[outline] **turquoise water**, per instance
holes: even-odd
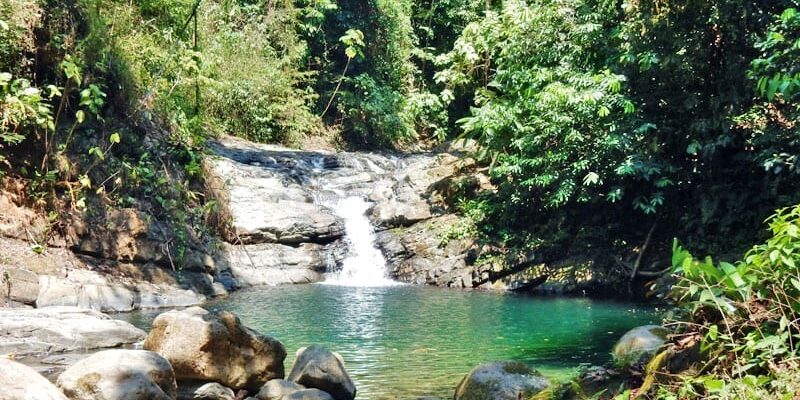
[[[277,338],[285,344],[289,353],[286,364],[288,372],[296,349],[316,342],[341,353],[357,386],[359,400],[412,399],[426,395],[450,398],[460,378],[478,363],[495,360],[518,360],[533,366],[551,378],[562,379],[572,374],[581,363],[601,364],[608,361],[611,347],[626,330],[639,325],[658,322],[659,318],[652,308],[623,303],[575,298],[545,298],[508,294],[403,286],[373,288],[320,285],[291,286],[256,288],[238,292],[223,300],[207,305],[208,309],[224,309],[237,313],[245,324],[263,333]],[[148,316],[131,316],[140,325],[149,325]]]

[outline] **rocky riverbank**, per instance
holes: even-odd
[[[162,313],[154,320],[151,331],[147,333],[95,311],[66,307],[47,307],[38,309],[5,311],[22,326],[38,320],[35,329],[17,331],[17,343],[9,342],[10,332],[0,332],[3,342],[0,351],[13,351],[0,358],[0,400],[36,399],[41,400],[146,400],[204,399],[209,400],[353,400],[357,393],[356,385],[348,373],[341,355],[316,345],[300,348],[290,369],[285,371],[286,348],[278,339],[263,335],[243,325],[235,314],[223,311],[213,312],[197,307]],[[574,381],[554,383],[527,365],[512,361],[493,362],[475,366],[454,389],[454,400],[511,400],[541,398],[581,398],[625,381],[632,371],[638,371],[663,347],[666,332],[658,326],[645,326],[631,330],[622,337],[613,349],[615,366],[589,368]],[[50,352],[49,358],[62,360],[62,369],[48,374],[50,381],[28,365],[35,365],[28,356],[41,352]],[[68,352],[78,348],[89,352],[70,356]]]
[[[215,206],[207,228],[217,236],[202,238],[190,229],[183,229],[181,246],[176,246],[171,228],[147,211],[148,207],[130,208],[106,207],[102,213],[73,213],[67,224],[57,230],[46,217],[23,204],[13,191],[0,192],[0,298],[6,306],[77,306],[103,311],[123,312],[143,308],[190,306],[247,286],[308,283],[322,281],[326,273],[340,268],[347,251],[343,221],[336,211],[336,199],[357,196],[369,200],[372,205],[367,213],[377,233],[375,244],[387,258],[386,276],[408,283],[448,287],[502,290],[555,290],[561,292],[579,292],[595,280],[589,263],[538,264],[536,254],[509,254],[502,259],[484,260],[479,256],[488,250],[468,235],[454,235],[466,222],[451,205],[453,190],[485,191],[494,189],[469,156],[469,144],[441,146],[436,152],[415,154],[388,154],[300,151],[272,145],[261,145],[234,138],[223,138],[210,144],[211,153],[204,162],[207,200]]]

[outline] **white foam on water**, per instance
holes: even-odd
[[[335,200],[325,201],[325,205],[334,210],[336,214],[344,220],[345,226],[345,242],[347,246],[347,254],[340,270],[328,274],[323,284],[347,286],[370,287],[392,286],[402,284],[388,278],[386,272],[387,268],[386,261],[382,253],[375,245],[375,235],[374,230],[366,213],[370,204],[361,197],[346,197]]]

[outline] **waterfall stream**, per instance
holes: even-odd
[[[332,209],[345,223],[345,242],[347,246],[346,256],[342,263],[341,269],[329,273],[323,283],[334,285],[374,287],[398,285],[400,283],[389,279],[386,275],[386,261],[380,250],[375,247],[375,234],[371,223],[366,214],[370,204],[361,197],[357,196],[352,196],[327,201],[325,205]]]

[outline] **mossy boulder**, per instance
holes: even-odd
[[[614,363],[617,367],[625,368],[648,362],[666,341],[668,331],[663,327],[656,325],[646,325],[632,329],[624,334],[615,345],[612,351]]]
[[[484,364],[475,368],[466,375],[459,384],[455,391],[454,400],[483,400],[487,399],[500,400],[509,400],[528,399],[549,387],[550,382],[537,371],[520,362],[510,361],[504,361]]]

